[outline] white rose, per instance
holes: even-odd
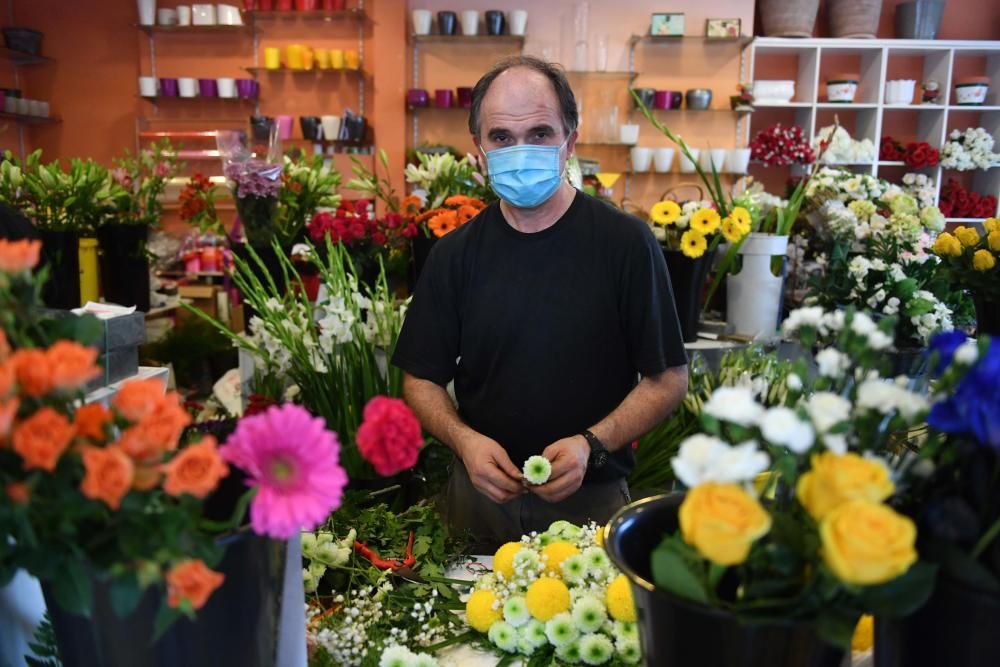
[[[955,350],[954,357],[955,362],[967,366],[975,364],[978,359],[979,353],[978,344],[976,340],[969,340],[966,341]]]
[[[825,433],[837,424],[847,420],[850,415],[851,403],[839,395],[828,392],[815,392],[806,403],[806,409],[816,428],[820,433]]]
[[[846,437],[839,434],[835,435],[831,434],[827,434],[823,436],[823,441],[828,450],[838,455],[842,455],[846,453],[848,449]]]
[[[726,483],[732,483],[749,482],[768,469],[770,465],[770,459],[766,453],[758,450],[758,442],[751,440],[729,448],[719,459],[713,471],[714,481]]]
[[[869,334],[868,341],[868,346],[877,351],[888,349],[894,342],[893,338],[879,330],[877,330]]]
[[[754,400],[752,391],[744,387],[720,387],[714,391],[712,395],[703,408],[704,412],[720,420],[729,422],[744,426],[751,426],[757,423],[764,411],[763,407]]]
[[[811,424],[800,419],[795,411],[786,407],[776,407],[767,411],[760,423],[761,431],[764,437],[773,444],[785,446],[794,453],[801,454],[809,450],[813,445],[815,438],[815,433]]]
[[[815,358],[820,375],[831,378],[837,378],[841,377],[850,364],[849,358],[845,355],[833,348],[825,348],[817,354]]]
[[[855,333],[862,336],[870,336],[872,332],[877,331],[877,326],[871,318],[866,313],[860,312],[856,312],[851,323],[851,330]],[[885,297],[885,292],[880,290],[883,300]]]
[[[678,479],[688,488],[693,488],[707,481],[712,481],[715,468],[717,464],[730,448],[726,443],[718,438],[704,434],[695,434],[685,439],[681,444],[677,455],[671,459],[671,465]]]

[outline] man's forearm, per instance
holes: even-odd
[[[461,419],[453,402],[445,389],[431,381],[421,379],[404,373],[403,388],[404,399],[421,423],[425,431],[460,455],[458,445],[461,441],[463,435],[467,435],[473,431]]]
[[[648,432],[669,416],[685,397],[687,391],[688,371],[686,365],[668,369],[659,375],[643,377],[617,408],[590,429],[605,445],[609,450],[614,451],[629,444]]]

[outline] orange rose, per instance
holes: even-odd
[[[168,396],[162,396],[151,412],[146,415],[135,425],[127,429],[122,435],[120,444],[128,455],[139,462],[149,462],[159,458],[164,452],[176,449],[178,441],[184,429],[191,421],[190,415],[179,405],[177,395],[173,393]]]
[[[26,483],[20,482],[13,482],[6,485],[5,492],[9,499],[16,504],[27,504],[30,499],[30,489]]]
[[[95,363],[98,354],[96,349],[85,347],[75,342],[61,339],[51,346],[46,353],[49,361],[54,387],[61,389],[74,389],[83,385],[100,374],[101,370]]]
[[[30,417],[15,426],[12,438],[13,448],[23,459],[25,469],[39,468],[50,472],[54,470],[60,457],[67,447],[73,434],[72,425],[65,417],[49,407],[43,407]]]
[[[0,443],[4,442],[9,434],[20,403],[19,399],[14,398],[4,402],[0,400]]]
[[[140,464],[135,467],[133,484],[133,488],[138,491],[148,491],[154,488],[159,484],[162,477],[161,466],[155,464]]]
[[[14,353],[10,358],[9,363],[13,365],[16,380],[21,392],[29,396],[37,398],[45,395],[52,391],[53,387],[52,376],[52,371],[48,357],[43,350],[32,348],[23,348]]]
[[[217,452],[217,443],[214,437],[207,436],[197,443],[187,446],[176,455],[170,462],[162,467],[166,477],[163,488],[166,493],[176,496],[187,493],[199,498],[203,498],[216,488],[220,479],[228,475],[228,467]]]
[[[183,601],[188,601],[194,610],[198,610],[204,605],[215,589],[221,585],[225,578],[223,574],[211,570],[200,560],[194,559],[180,562],[167,573],[166,579],[169,607],[178,608]]]
[[[112,404],[124,418],[132,422],[137,422],[152,411],[164,396],[164,387],[162,383],[154,379],[134,380],[123,385],[112,401]]]
[[[102,501],[112,509],[117,510],[123,497],[127,494],[132,485],[134,470],[132,462],[118,447],[110,446],[105,448],[93,447],[84,448],[82,458],[85,469],[85,475],[80,488],[83,495],[88,498]]]
[[[0,272],[16,273],[34,268],[38,264],[41,247],[41,241],[22,240],[18,241],[9,241],[0,239]]]
[[[11,349],[8,342],[6,335],[3,329],[0,329],[0,362],[4,362],[11,354]]]
[[[9,395],[13,387],[15,379],[15,372],[13,364],[0,362],[0,400],[8,395]]]
[[[112,421],[112,413],[99,403],[94,403],[83,406],[76,411],[74,424],[76,436],[103,442],[106,438],[104,427]]]

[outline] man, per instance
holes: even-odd
[[[493,546],[547,526],[556,519],[605,522],[630,499],[624,479],[634,464],[631,443],[666,418],[683,398],[687,384],[686,359],[662,251],[646,224],[576,190],[564,179],[565,164],[577,140],[578,115],[574,95],[559,67],[524,56],[505,60],[483,76],[474,89],[469,124],[474,143],[485,156],[492,187],[501,198],[466,225],[442,238],[435,246],[422,273],[392,361],[404,371],[404,397],[429,433],[453,449],[458,458],[448,483],[446,518],[453,529],[470,529],[483,545]],[[520,471],[527,457],[540,453],[552,463],[550,481],[537,486],[527,485]],[[457,409],[444,388],[454,378]]]

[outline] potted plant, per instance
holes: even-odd
[[[958,286],[971,293],[975,306],[978,335],[1000,336],[1000,270],[997,266],[1000,249],[1000,219],[989,218],[984,221],[985,235],[981,235],[974,227],[959,226],[950,232],[942,232],[935,241],[931,251],[942,261],[942,272],[951,285]]]
[[[644,500],[621,511],[611,523],[607,545],[613,561],[632,581],[644,653],[649,664],[694,665],[840,665],[862,612],[901,615],[919,607],[930,593],[935,568],[917,562],[914,523],[885,504],[894,489],[887,454],[898,435],[924,419],[928,401],[879,375],[881,351],[891,344],[892,321],[875,322],[864,313],[813,308],[792,312],[784,327],[787,334],[798,333],[805,348],[822,344],[816,360],[821,372],[810,385],[803,359],[785,380],[785,403],[766,408],[749,387],[720,387],[703,406],[700,432],[685,439],[671,465],[687,492]]]

